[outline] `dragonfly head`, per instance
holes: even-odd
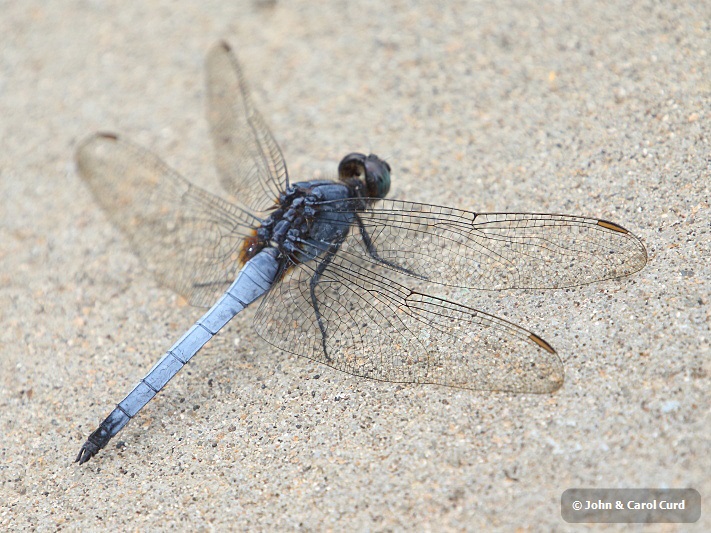
[[[391,169],[388,163],[382,160],[374,154],[366,155],[359,153],[351,153],[343,158],[340,163],[338,168],[340,180],[347,183],[357,179],[364,186],[367,197],[374,198],[384,198],[389,191],[390,185],[390,175]]]

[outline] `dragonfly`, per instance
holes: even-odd
[[[236,315],[261,297],[253,322],[258,335],[278,349],[295,354],[355,376],[394,383],[433,384],[466,389],[517,393],[551,393],[563,386],[564,367],[555,349],[540,336],[512,322],[421,289],[432,286],[499,291],[518,289],[559,289],[627,276],[643,268],[648,256],[640,239],[615,222],[581,216],[527,213],[478,213],[454,208],[385,198],[390,189],[392,166],[374,154],[348,153],[338,165],[338,181],[317,179],[292,183],[279,145],[252,100],[245,77],[232,49],[224,40],[211,47],[206,60],[207,114],[221,187],[234,202],[195,186],[151,153],[113,133],[97,133],[81,143],[76,152],[77,171],[111,221],[121,230],[142,262],[158,281],[184,297],[190,304],[210,309],[179,339],[87,438],[75,460],[82,465],[93,457]]]

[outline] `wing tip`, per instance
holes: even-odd
[[[630,275],[642,269],[648,263],[648,253],[646,248],[639,238],[623,227],[615,223],[601,219],[596,221],[598,226],[623,235],[626,235],[636,242],[637,248],[635,254],[629,257],[630,261],[635,260],[629,271],[616,277],[621,277]]]
[[[561,388],[565,379],[564,374],[564,370],[555,350],[548,342],[533,333],[529,333],[529,339],[544,350],[555,357],[549,360],[550,365],[541,377],[541,381],[538,383],[540,387],[535,391],[541,393],[553,393]]]
[[[561,374],[550,376],[548,387],[544,391],[544,393],[552,393],[557,391],[563,386],[564,382],[564,372],[559,373]]]
[[[88,156],[93,149],[94,143],[102,141],[116,142],[120,139],[117,134],[110,132],[96,132],[83,140],[78,144],[75,155],[75,159],[79,164],[83,158]]]
[[[540,337],[532,333],[529,334],[529,339],[546,351],[551,354],[556,354],[556,352],[551,345],[544,340]]]
[[[615,223],[600,219],[597,220],[597,225],[606,229],[628,235],[629,231],[619,225]]]
[[[94,135],[97,137],[104,138],[110,140],[116,141],[120,138],[119,137],[118,135],[112,132],[98,132]]]
[[[76,149],[75,156],[75,161],[81,174],[82,174],[81,170],[86,162],[94,156],[94,150],[96,149],[97,143],[101,143],[102,141],[115,142],[119,141],[119,136],[117,134],[110,132],[97,132],[92,134],[88,137],[80,141]]]

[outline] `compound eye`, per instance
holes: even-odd
[[[339,164],[338,171],[340,181],[346,181],[352,178],[362,177],[365,173],[365,167],[366,155],[359,153],[351,153],[344,157]]]
[[[376,156],[372,154],[368,156],[365,164],[366,178],[366,186],[370,197],[377,198],[384,198],[388,194],[391,182],[390,171],[390,165]]]

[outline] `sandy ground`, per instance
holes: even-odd
[[[711,8],[708,2],[553,3],[544,10],[535,2],[225,2],[146,2],[137,7],[100,0],[2,2],[0,74],[0,528],[15,530],[247,529],[252,530],[573,530],[560,516],[560,495],[571,487],[693,487],[701,491],[705,512],[697,525],[654,527],[643,530],[709,530],[709,358],[711,218],[710,213]],[[537,396],[477,393],[430,386],[401,386],[358,379],[272,349],[249,328],[253,309],[233,321],[99,456],[82,467],[72,463],[84,439],[150,366],[200,314],[148,276],[122,236],[112,227],[76,174],[72,156],[79,140],[97,130],[118,131],[155,151],[194,182],[214,189],[217,184],[204,116],[203,59],[218,38],[227,38],[237,50],[259,106],[282,146],[294,179],[333,173],[339,158],[352,150],[375,151],[393,165],[393,197],[480,210],[565,212],[615,220],[641,237],[649,251],[649,265],[633,277],[572,290],[473,296],[472,303],[535,330],[557,348],[566,367],[566,384],[556,394]]]

